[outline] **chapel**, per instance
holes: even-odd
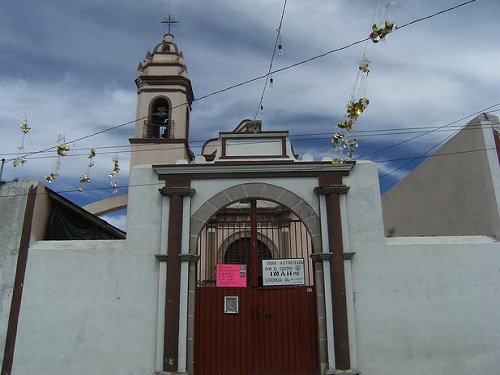
[[[0,342],[2,375],[50,374],[55,375],[119,374],[175,375],[325,375],[454,373],[460,375],[498,372],[500,340],[494,329],[499,326],[500,202],[500,150],[498,117],[481,113],[439,151],[381,199],[376,163],[360,160],[334,164],[295,153],[287,130],[266,131],[262,121],[244,119],[231,130],[206,141],[200,154],[195,155],[189,145],[190,133],[202,124],[189,124],[195,98],[186,61],[172,34],[168,33],[139,63],[135,79],[137,91],[137,120],[130,138],[131,158],[128,193],[80,208],[35,180],[0,182],[0,303]],[[127,207],[126,234],[103,221],[98,215]],[[476,150],[457,160],[469,143]],[[474,195],[473,205],[465,198]]]

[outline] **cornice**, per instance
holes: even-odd
[[[324,186],[319,186],[315,188],[314,187],[314,192],[318,195],[339,194],[345,194],[349,191],[350,187],[346,185],[326,185]]]
[[[199,255],[189,254],[180,254],[179,257],[181,261],[181,262],[185,262],[196,263],[200,260],[200,256]]]
[[[159,189],[158,190],[162,196],[165,196],[170,197],[175,195],[186,196],[192,197],[196,192],[197,191],[193,188],[187,187],[163,187]]]
[[[264,163],[238,164],[224,165],[224,163],[205,164],[153,165],[154,171],[159,175],[175,174],[180,175],[186,174],[190,175],[203,174],[221,174],[266,173],[272,174],[275,173],[288,173],[313,172],[317,173],[326,172],[350,172],[355,164],[349,164],[333,165],[329,162],[308,162],[278,163],[266,162]]]

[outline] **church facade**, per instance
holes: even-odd
[[[138,66],[136,82],[138,92],[137,119],[134,136],[130,139],[132,154],[128,196],[91,206],[94,214],[127,205],[127,238],[81,208],[71,207],[74,217],[82,217],[98,236],[91,239],[46,236],[54,227],[47,213],[57,204],[46,200],[46,188],[33,182],[1,184],[2,208],[17,207],[13,219],[1,215],[3,244],[1,249],[8,262],[2,264],[2,319],[0,349],[4,348],[2,374],[86,374],[91,373],[156,374],[264,374],[281,375],[302,374],[493,373],[500,365],[497,353],[500,348],[499,287],[500,244],[495,237],[479,232],[456,235],[386,237],[376,164],[361,161],[338,164],[295,155],[287,131],[264,131],[260,121],[243,120],[234,130],[206,142],[201,155],[195,156],[189,148],[189,115],[194,97],[185,61],[169,33]],[[498,164],[489,163],[493,189],[488,199],[499,202]],[[493,156],[485,149],[487,161]]]

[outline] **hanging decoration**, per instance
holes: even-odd
[[[281,37],[281,30],[279,29],[277,29],[278,37],[278,47],[277,45],[278,52],[277,52],[280,56],[284,54],[283,45]]]
[[[369,104],[366,93],[367,89],[367,79],[370,72],[370,61],[366,56],[366,44],[362,57],[358,63],[358,69],[357,76],[352,89],[351,98],[348,102],[346,108],[346,113],[342,121],[337,124],[337,131],[332,137],[333,148],[336,155],[332,162],[334,164],[343,164],[348,159],[352,158],[356,148],[358,147],[358,142],[352,135],[357,121],[364,112]],[[392,0],[386,0],[382,11],[378,23],[374,22],[377,9],[375,9],[370,36],[371,40],[376,43],[383,39],[396,28],[394,22],[388,20],[387,16],[394,3]]]
[[[92,147],[88,154],[88,158],[87,171],[80,176],[80,182],[86,184],[91,182],[90,172],[90,168],[94,166],[94,162],[93,160],[96,155],[96,150]]]
[[[395,30],[396,26],[395,23],[388,19],[388,15],[390,11],[394,5],[394,0],[386,0],[384,4],[383,10],[381,12],[378,23],[373,23],[371,28],[371,32],[369,36],[373,43],[377,43],[382,40],[384,40],[386,36],[390,33]]]
[[[112,159],[113,163],[113,169],[109,176],[111,179],[111,186],[113,190],[113,193],[116,193],[118,190],[118,181],[117,176],[120,170],[118,156],[115,154]]]
[[[45,180],[49,183],[53,183],[59,176],[59,171],[61,164],[60,158],[59,157],[56,161],[56,163],[55,167],[53,171],[48,174],[50,175],[45,176]]]
[[[21,155],[21,154],[24,150],[24,144],[26,136],[28,135],[31,129],[28,124],[26,116],[23,122],[20,126],[20,128],[23,134],[21,145],[18,146],[18,153],[16,157],[12,161],[13,166],[15,167],[24,165],[27,161],[26,157]]]
[[[56,151],[58,156],[55,167],[49,175],[45,176],[45,180],[49,183],[53,183],[59,176],[59,172],[61,165],[61,157],[67,156],[70,150],[70,146],[66,144],[64,134],[58,133],[57,136],[57,142]]]
[[[358,143],[356,139],[352,137],[351,133],[354,129],[357,120],[367,107],[370,101],[366,98],[366,81],[370,71],[369,66],[370,62],[364,55],[358,65],[358,74],[354,84],[350,102],[349,100],[346,107],[346,113],[343,120],[337,124],[338,131],[333,135],[332,140],[333,148],[337,156],[333,161],[333,164],[343,164],[346,160],[346,153],[348,160],[352,158],[356,148],[358,147]]]
[[[375,24],[372,25],[372,31],[370,34],[370,38],[374,43],[378,43],[380,40],[384,40],[387,35],[393,31],[395,27],[394,23],[389,21],[385,21],[383,25],[378,26]]]

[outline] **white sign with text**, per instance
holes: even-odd
[[[295,258],[293,259],[278,259],[262,260],[262,266],[263,286],[274,286],[297,285],[305,285],[304,268],[304,258]]]

